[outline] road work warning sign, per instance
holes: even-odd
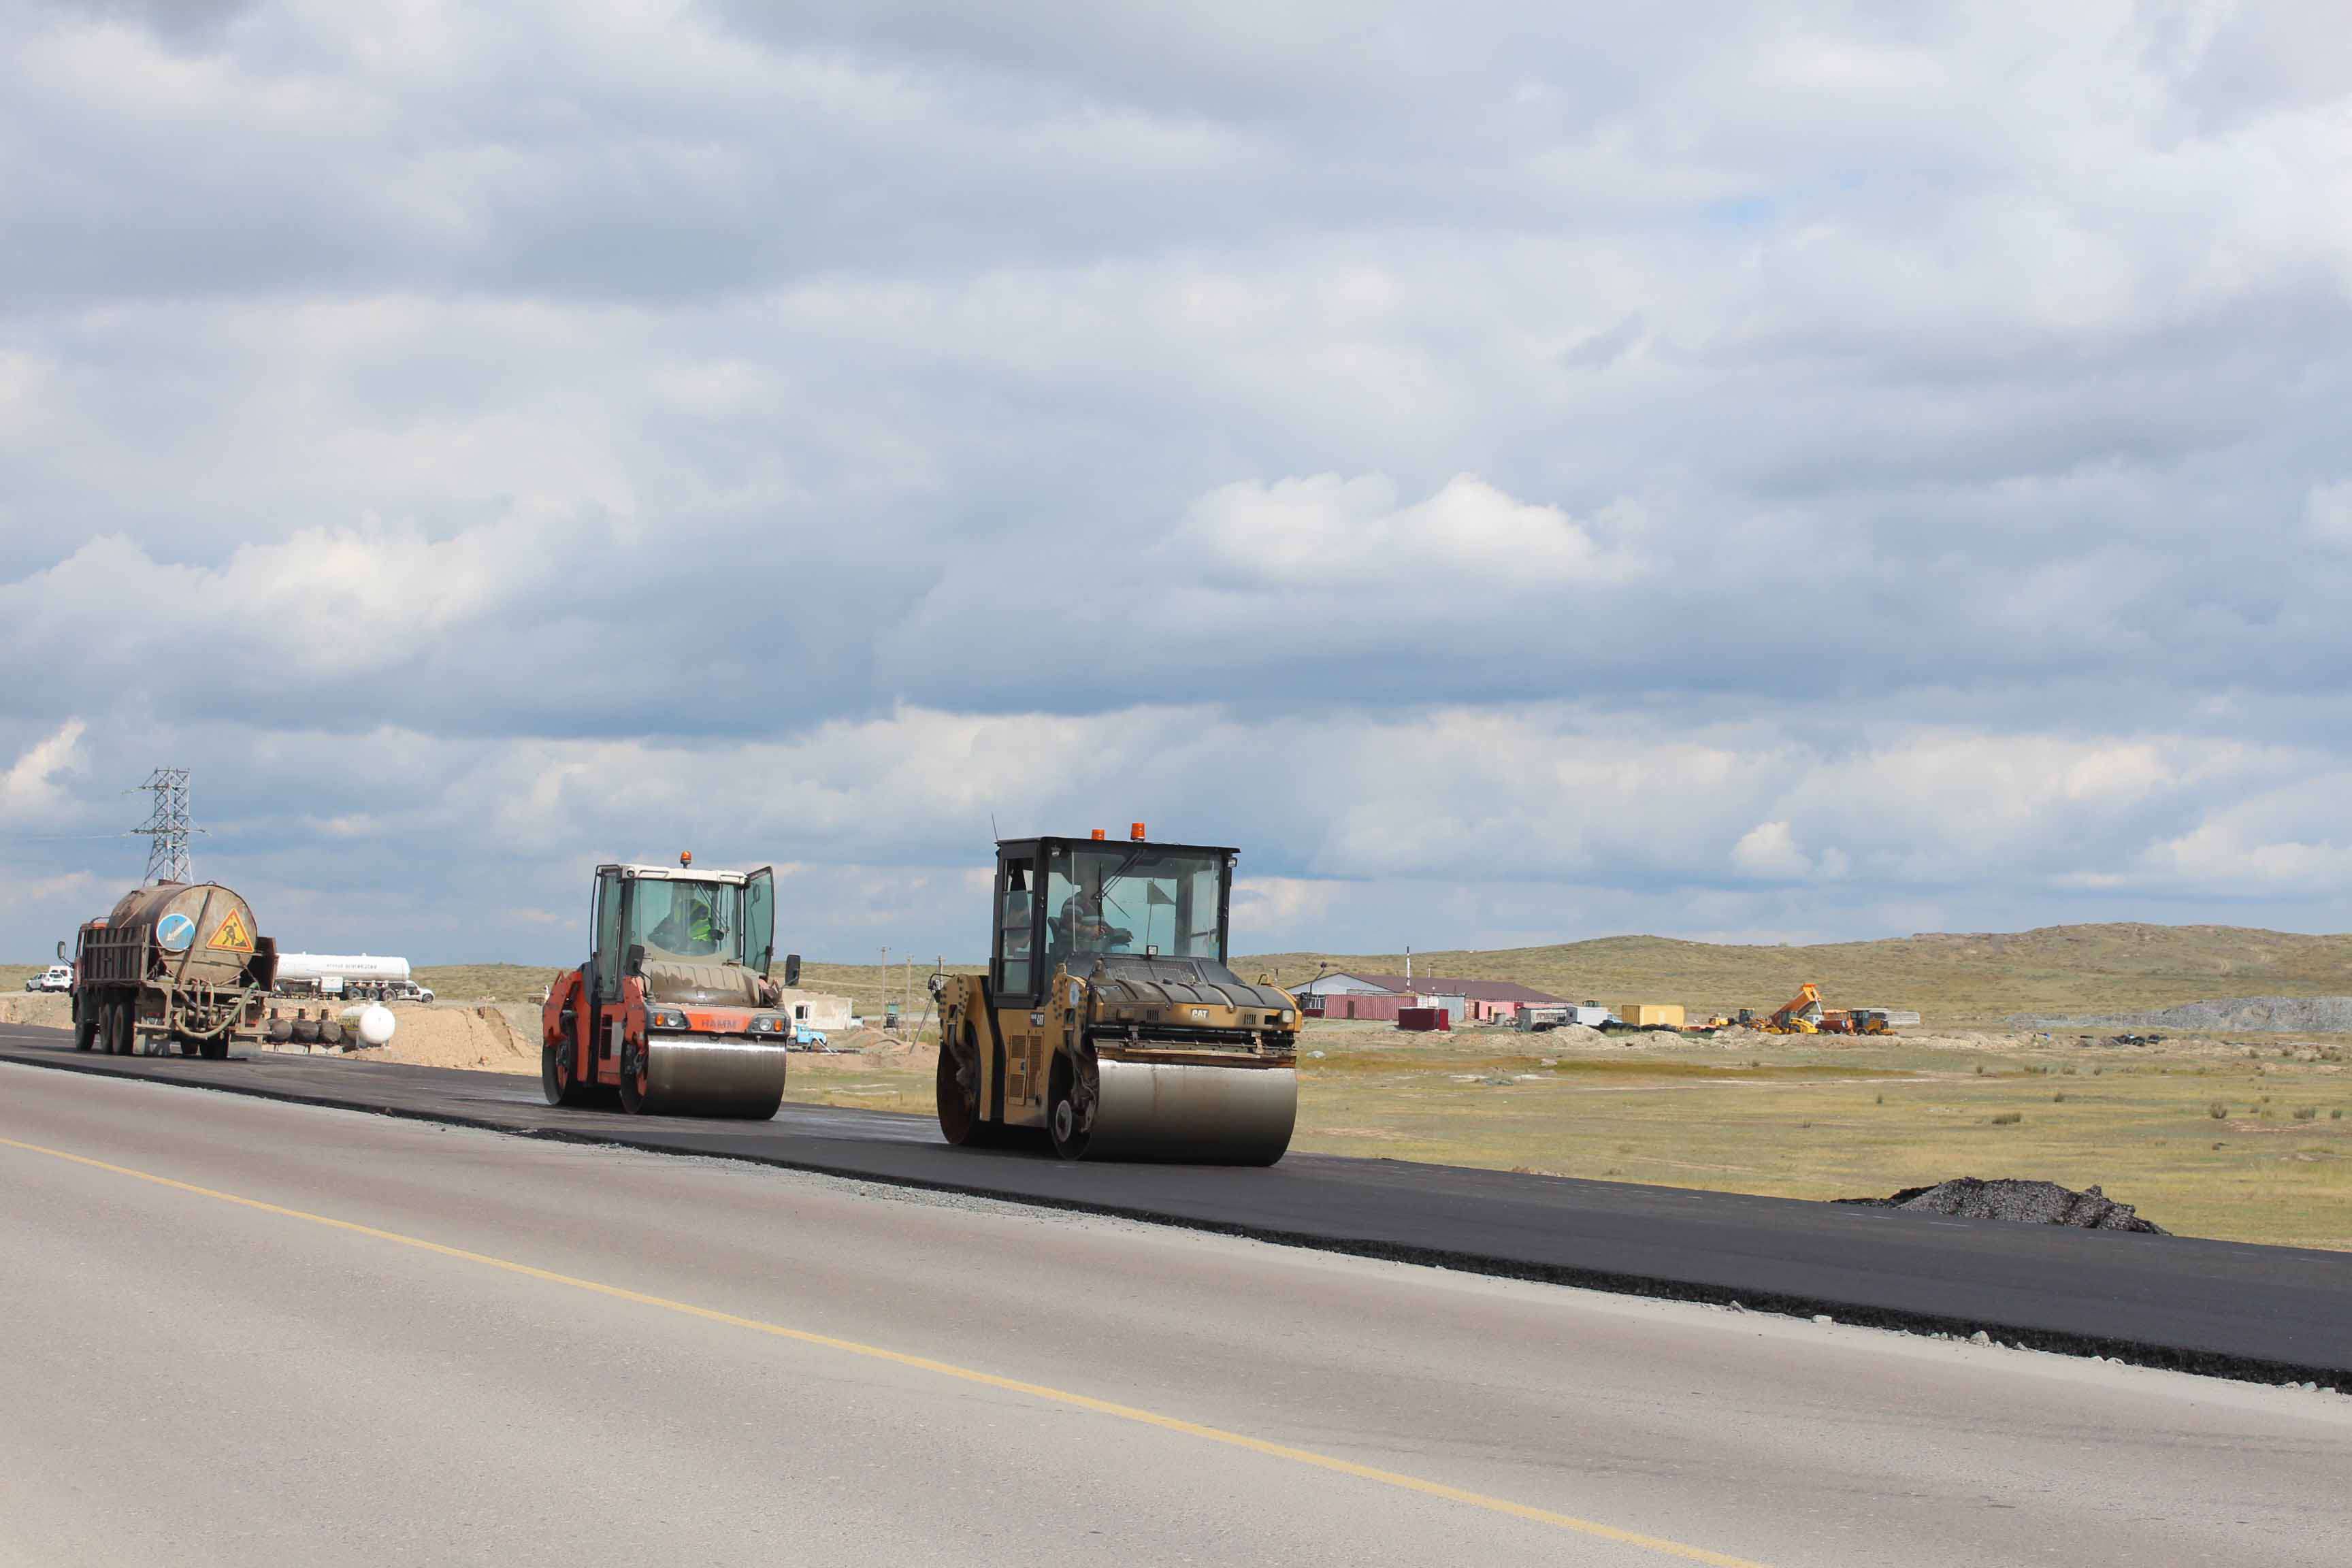
[[[254,939],[239,911],[232,910],[209,940],[208,945],[213,948],[249,954],[254,949]]]

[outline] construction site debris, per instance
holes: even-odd
[[[1948,1216],[2166,1235],[2171,1234],[2137,1215],[2134,1206],[2109,1200],[2096,1184],[2080,1192],[2047,1181],[1963,1177],[1927,1186],[1905,1189],[1886,1197],[1843,1198],[1831,1201],[1848,1205],[1890,1208]]]
[[[2012,1026],[2042,1029],[2099,1026],[2143,1030],[2153,1028],[2200,1034],[2242,1031],[2281,1033],[2352,1033],[2352,996],[2287,997],[2274,996],[2192,1002],[2146,1012],[2060,1017],[2018,1015],[2008,1020]]]

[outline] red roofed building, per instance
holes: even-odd
[[[1460,1019],[1475,1022],[1510,1022],[1522,1004],[1558,1004],[1566,1000],[1513,982],[1360,972],[1326,973],[1295,990],[1306,1008],[1328,1017],[1393,1018],[1397,1006],[1412,1005],[1416,999],[1433,1005],[1444,1005]]]

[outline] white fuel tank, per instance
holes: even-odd
[[[411,979],[411,963],[404,957],[296,953],[280,953],[278,963],[278,980],[279,986],[317,984],[330,978],[339,978],[347,984],[407,984]]]

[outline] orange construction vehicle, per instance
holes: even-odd
[[[549,1105],[618,1104],[633,1115],[659,1113],[769,1119],[780,1106],[793,1027],[770,971],[776,914],[772,871],[695,871],[686,853],[677,867],[607,864],[597,870],[591,924],[595,947],[587,963],[557,977],[543,1005],[542,1089]],[[783,959],[783,987],[796,986],[801,961],[795,953]]]

